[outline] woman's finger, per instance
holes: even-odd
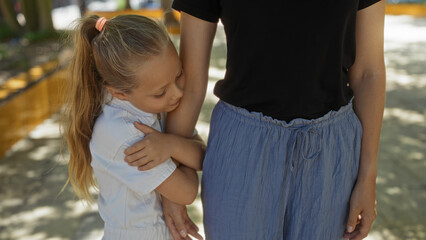
[[[191,220],[186,211],[185,217],[184,215],[186,228],[187,230],[189,235],[193,236],[194,237],[199,240],[203,240],[203,237],[198,233],[199,229],[197,225]]]
[[[355,228],[357,225],[358,216],[360,215],[361,210],[357,208],[351,206],[350,208],[349,215],[347,223],[346,231],[349,233],[353,232],[355,229]]]
[[[199,240],[203,240],[203,238],[198,232],[199,230],[197,226],[191,221],[187,221],[186,223],[186,227],[188,231],[188,235],[190,235],[194,237]]]
[[[371,228],[374,218],[373,213],[366,213],[368,214],[364,214],[361,220],[361,224],[359,224],[359,234],[352,240],[359,240],[363,239],[368,236],[368,234]]]
[[[199,230],[199,229],[197,225],[191,220],[189,220],[189,224],[191,228],[193,228],[197,233]]]
[[[188,235],[187,230],[185,225],[185,221],[182,215],[183,214],[175,214],[173,220],[176,228],[179,234],[182,238],[186,238]]]
[[[188,230],[189,235],[190,235],[194,237],[199,240],[203,240],[203,237],[196,231],[194,230],[196,229],[191,228],[189,232]]]
[[[359,229],[360,225],[357,225],[357,226],[354,231],[353,231],[350,233],[346,231],[343,237],[344,239],[348,239],[352,240],[354,238],[359,235]]]
[[[358,215],[356,225],[357,223],[357,226],[361,223],[362,217],[361,215]]]
[[[182,238],[179,234],[174,223],[172,218],[168,216],[165,216],[165,221],[168,228],[174,240],[182,240]]]

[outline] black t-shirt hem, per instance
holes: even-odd
[[[367,0],[360,2],[358,8],[358,10],[361,10],[370,6],[380,1],[381,0]]]
[[[217,23],[219,19],[220,18],[211,13],[206,11],[204,11],[190,4],[183,1],[174,1],[172,5],[172,8],[178,11],[181,11],[186,13],[197,18],[210,22],[215,23]]]

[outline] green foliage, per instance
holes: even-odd
[[[0,26],[0,42],[2,42],[9,39],[17,36],[17,34],[13,31],[12,30],[8,25],[4,24],[3,24],[1,25]]]
[[[0,60],[5,59],[9,56],[9,55],[5,48],[3,48],[0,44]]]
[[[29,32],[25,33],[22,37],[32,43],[35,42],[40,42],[45,40],[54,39],[58,39],[60,38],[62,33],[57,31],[38,31],[36,32]]]

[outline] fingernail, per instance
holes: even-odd
[[[182,231],[181,229],[180,234],[182,237],[186,237],[186,233],[183,229]]]
[[[347,229],[347,230],[349,233],[353,231],[353,227],[352,226],[348,226]]]

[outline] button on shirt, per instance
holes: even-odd
[[[156,114],[152,114],[141,111],[128,102],[115,99],[105,105],[102,113],[96,120],[90,144],[92,159],[91,165],[98,183],[100,192],[98,200],[99,212],[105,223],[103,239],[124,240],[136,239],[141,240],[167,240],[172,239],[168,229],[165,225],[161,202],[161,196],[154,190],[175,171],[176,166],[171,159],[148,171],[140,171],[135,167],[129,166],[124,160],[124,150],[145,136],[133,126],[133,122],[137,121],[152,127],[159,131],[164,130]],[[166,114],[161,114],[163,121]]]

